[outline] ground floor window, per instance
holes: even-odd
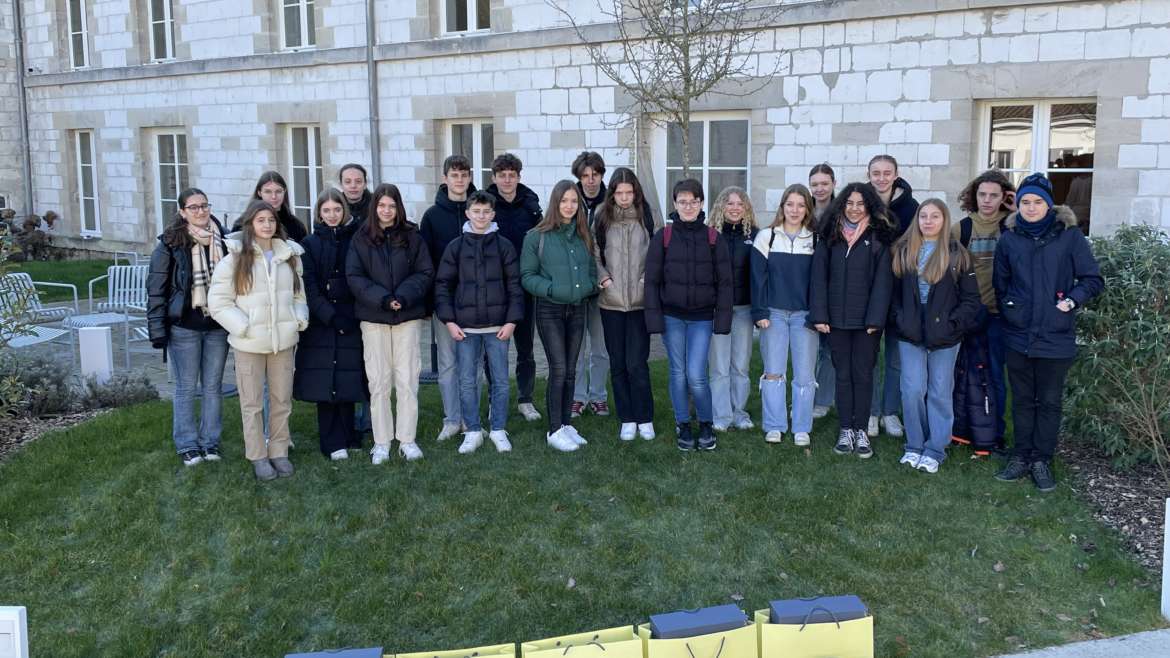
[[[726,187],[735,186],[750,190],[750,123],[745,115],[737,113],[695,114],[688,129],[690,175],[701,182],[706,196],[705,210],[709,209],[711,203]],[[660,198],[666,216],[673,211],[671,191],[675,183],[683,179],[683,143],[681,126],[672,122],[656,128],[653,151],[656,178],[659,182]]]
[[[445,155],[462,155],[472,162],[472,179],[478,189],[486,189],[492,182],[491,166],[495,156],[494,147],[494,127],[492,121],[488,119],[470,120],[453,121],[448,124],[446,132],[446,148]]]
[[[288,148],[290,172],[288,179],[290,188],[287,192],[291,210],[310,230],[313,224],[312,209],[315,201],[323,188],[323,173],[321,153],[321,131],[319,126],[290,126],[288,130]]]

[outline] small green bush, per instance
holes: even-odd
[[[1170,235],[1146,225],[1120,228],[1112,237],[1093,239],[1093,249],[1105,281],[1105,292],[1083,310],[1078,321],[1080,354],[1071,371],[1066,405],[1066,428],[1071,435],[1098,443],[1119,467],[1151,462],[1167,473],[1170,466],[1166,445],[1170,434]]]
[[[24,414],[35,417],[66,413],[72,411],[77,404],[69,383],[72,377],[69,363],[60,362],[48,355],[30,356],[18,356],[10,351],[0,352],[0,381],[12,377],[19,381],[25,390]]]
[[[82,406],[87,409],[116,408],[159,399],[158,391],[144,373],[116,374],[107,382],[99,384],[93,376],[87,378],[81,402]]]
[[[9,375],[0,379],[0,418],[17,417],[23,413],[25,405],[26,389],[17,377]]]

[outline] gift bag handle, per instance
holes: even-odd
[[[599,639],[600,635],[599,634],[595,634],[592,639],[583,644],[586,646],[589,645],[595,645],[603,651],[607,651],[604,645],[600,643]],[[567,655],[570,649],[580,645],[568,644],[570,645],[566,645],[565,649],[562,655]],[[558,645],[561,645],[558,640]]]
[[[832,618],[838,629],[840,629],[840,622],[833,611],[823,606],[814,606],[806,615],[804,621],[799,630],[803,631],[808,622],[809,619],[815,611],[820,610],[827,612]]]
[[[713,658],[720,658],[723,649],[726,641],[726,634],[721,639],[718,649]],[[691,647],[689,642],[687,642],[686,647],[691,658],[696,658],[694,653]]]

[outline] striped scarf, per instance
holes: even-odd
[[[205,317],[209,315],[207,304],[207,295],[210,278],[215,267],[224,256],[222,237],[214,221],[210,221],[206,229],[200,228],[188,223],[187,227],[188,233],[194,241],[191,252],[192,268],[191,301],[192,308],[201,310]]]

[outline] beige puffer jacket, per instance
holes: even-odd
[[[300,331],[308,327],[309,315],[303,282],[294,287],[294,281],[301,279],[302,271],[299,257],[295,273],[287,263],[292,256],[299,256],[305,252],[299,244],[276,238],[272,239],[273,257],[271,264],[267,262],[260,247],[253,243],[254,256],[252,272],[252,287],[246,294],[236,296],[233,276],[242,246],[237,233],[225,240],[228,253],[215,268],[208,294],[208,306],[213,318],[229,333],[228,342],[235,349],[243,352],[259,354],[277,353],[297,345]]]
[[[600,308],[614,311],[627,312],[644,309],[644,285],[646,256],[650,238],[643,223],[634,208],[624,209],[615,207],[615,217],[609,225],[606,236],[605,261],[603,265],[598,242],[594,240],[594,256],[597,266],[599,283],[610,277],[613,282],[607,287],[601,289],[598,300]]]

